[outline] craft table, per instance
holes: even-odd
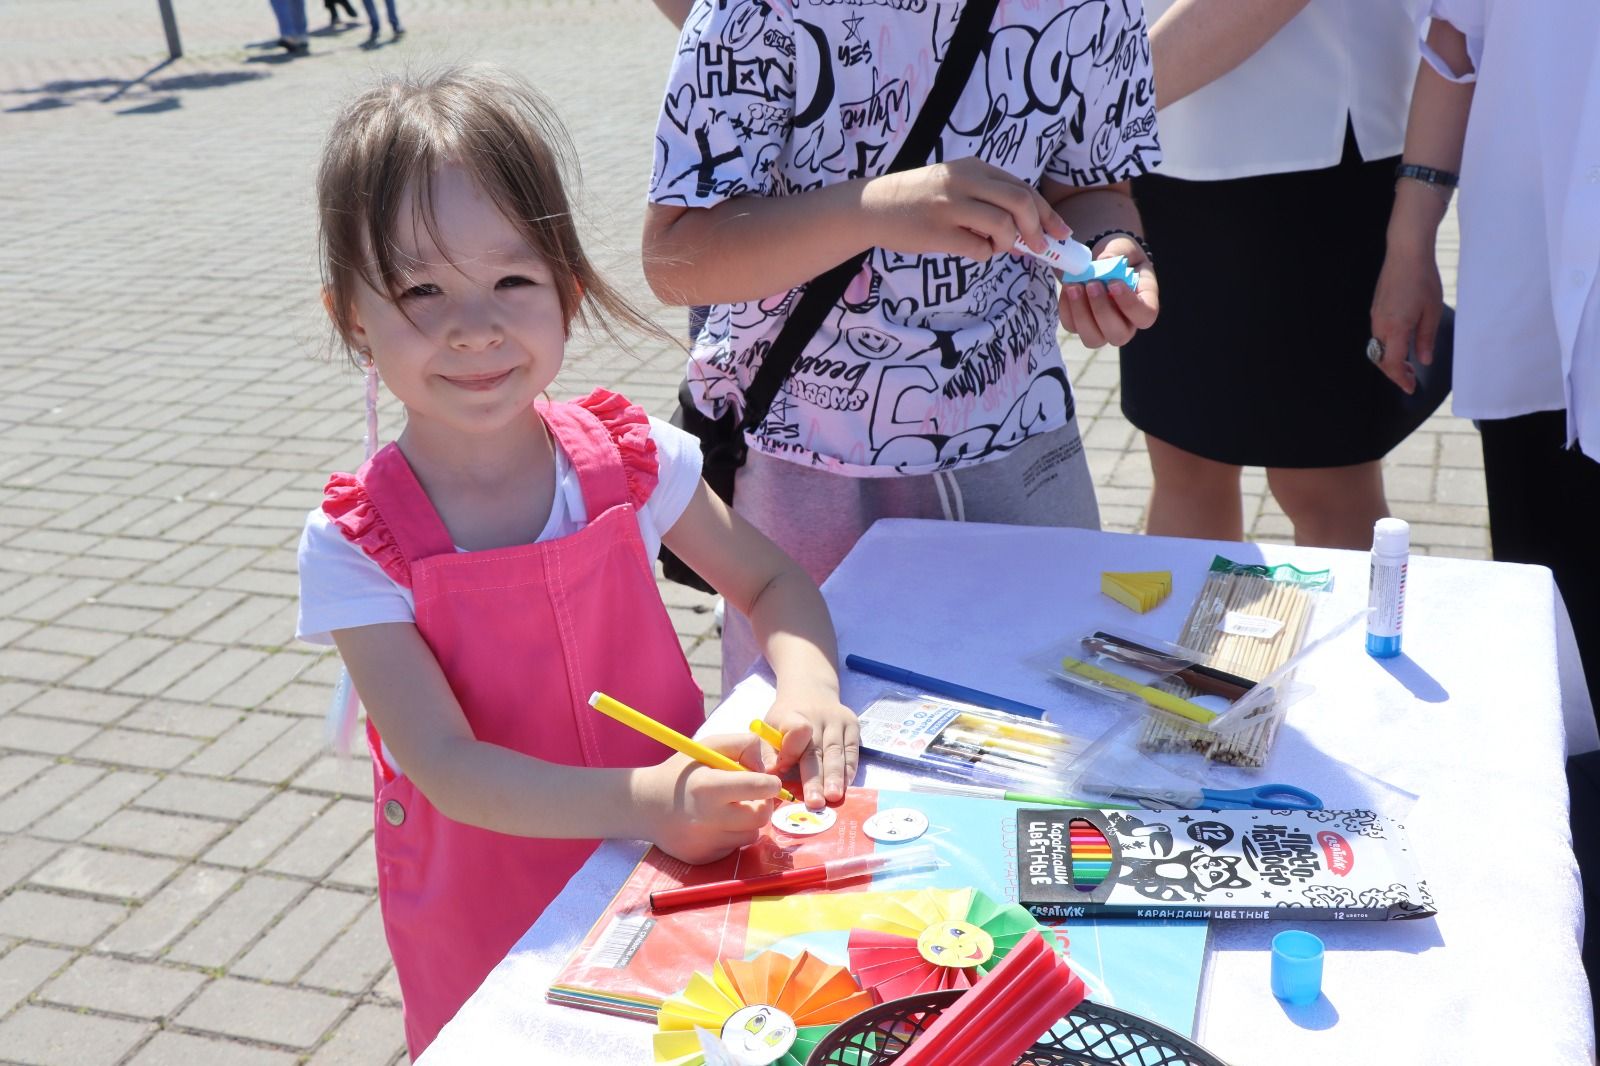
[[[1402,658],[1383,662],[1367,657],[1359,625],[1319,651],[1299,672],[1316,690],[1293,708],[1264,776],[1319,791],[1330,806],[1359,803],[1377,778],[1400,809],[1436,901],[1437,918],[1387,923],[1304,923],[1328,945],[1322,998],[1307,1007],[1286,1007],[1270,995],[1268,941],[1289,923],[1213,922],[1194,1037],[1231,1064],[1321,1063],[1404,1064],[1481,1062],[1493,1057],[1548,1066],[1594,1061],[1590,1000],[1579,953],[1583,916],[1578,876],[1569,841],[1563,756],[1600,747],[1560,597],[1544,568],[1415,556],[1411,560]],[[1021,663],[1026,653],[1113,619],[1155,636],[1174,637],[1214,555],[1336,572],[1326,616],[1365,606],[1366,553],[1167,539],[1082,531],[894,520],[876,524],[824,586],[845,653],[857,653],[1046,707],[1078,706],[1066,688]],[[424,1066],[482,1066],[492,1063],[629,1066],[651,1062],[648,1025],[544,1003],[545,988],[643,852],[636,842],[604,844],[420,1059]],[[1174,591],[1163,605],[1140,618],[1098,593],[1101,570],[1172,570]],[[765,709],[771,686],[759,675],[745,679],[708,721],[705,732],[739,732]],[[890,685],[847,672],[843,700],[857,709]],[[893,788],[903,776],[869,761],[858,784]],[[1119,712],[1091,705],[1084,714]]]

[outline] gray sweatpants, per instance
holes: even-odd
[[[1020,525],[1100,528],[1099,513],[1083,447],[1075,420],[1059,430],[1030,438],[1004,456],[971,467],[925,475],[872,478],[849,477],[774,458],[751,449],[736,479],[733,508],[798,561],[820,585],[875,520],[890,517],[939,519]],[[727,693],[761,655],[747,617],[729,607],[725,614],[722,639],[722,692]]]

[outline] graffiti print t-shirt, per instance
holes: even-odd
[[[1056,286],[1047,266],[1030,258],[1003,254],[983,263],[945,254],[902,254],[874,248],[843,299],[812,338],[750,444],[774,456],[855,476],[919,474],[982,462],[1072,420],[1073,399],[1057,341]],[[926,98],[960,12],[960,4],[935,0],[698,0],[682,33],[657,132],[650,200],[703,209],[735,197],[792,195],[837,182],[881,174],[888,168]],[[993,33],[929,163],[976,156],[1034,185],[1043,177],[1076,186],[1104,185],[1143,173],[1158,161],[1149,52],[1139,0],[1000,0]],[[698,406],[709,415],[742,409],[742,393],[782,326],[799,289],[765,299],[713,306],[692,353],[690,377]]]

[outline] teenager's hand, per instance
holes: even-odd
[[[1416,388],[1416,374],[1407,357],[1409,349],[1415,345],[1419,362],[1426,366],[1431,364],[1436,336],[1443,310],[1442,284],[1432,248],[1410,254],[1391,243],[1377,282],[1370,313],[1371,335],[1381,343],[1383,354],[1378,366],[1401,390],[1410,395]]]
[[[774,751],[768,746],[762,745],[763,761],[768,772],[780,774],[789,768],[798,765],[806,806],[814,810],[842,802],[858,767],[860,734],[857,717],[853,711],[839,703],[836,693],[821,691],[813,696],[798,696],[781,688],[766,716],[767,724],[784,734],[782,749]]]
[[[1159,314],[1159,293],[1154,268],[1138,243],[1125,236],[1116,236],[1106,242],[1095,258],[1104,259],[1122,255],[1138,274],[1137,290],[1131,290],[1119,280],[1108,284],[1098,281],[1062,285],[1058,301],[1059,318],[1064,329],[1078,336],[1083,345],[1092,349],[1108,344],[1120,347],[1133,337],[1136,332],[1153,324]]]
[[[945,253],[982,261],[1011,251],[1018,236],[1032,249],[1043,252],[1045,234],[1064,239],[1072,232],[1038,190],[1010,173],[971,157],[874,178],[864,185],[860,199],[873,245],[902,253]]]
[[[671,856],[695,865],[714,861],[756,840],[761,828],[769,822],[782,784],[776,776],[761,772],[759,743],[754,736],[721,735],[699,738],[706,746],[732,757],[755,772],[738,772],[709,768],[682,754],[638,771],[635,799],[640,810],[643,835]]]

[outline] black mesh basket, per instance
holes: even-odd
[[[1223,1061],[1185,1037],[1134,1014],[1084,1000],[1016,1061],[1016,1066],[1224,1066]],[[847,1020],[826,1036],[807,1059],[807,1066],[889,1066],[942,1012],[958,1001],[964,990],[943,990],[902,998],[873,1007]]]

